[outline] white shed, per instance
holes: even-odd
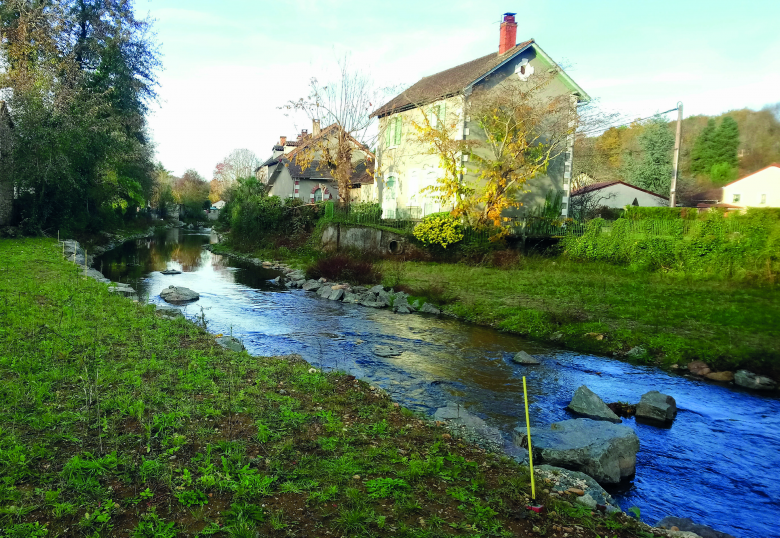
[[[579,206],[586,208],[608,207],[618,209],[630,205],[644,207],[651,207],[668,206],[669,198],[618,180],[593,183],[572,191],[571,198],[572,209]]]

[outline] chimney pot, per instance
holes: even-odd
[[[284,146],[286,142],[287,138],[286,136],[280,136],[280,144],[278,145]]]
[[[500,38],[498,55],[502,55],[511,49],[515,47],[516,43],[517,24],[514,17],[515,13],[505,13],[504,16],[503,21],[500,26]]]

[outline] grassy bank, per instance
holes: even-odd
[[[673,363],[701,359],[720,369],[750,368],[780,377],[780,289],[776,286],[762,286],[723,280],[690,279],[629,269],[601,262],[583,262],[563,258],[527,257],[517,259],[501,268],[456,264],[383,262],[382,270],[384,275],[394,275],[393,281],[414,289],[439,288],[450,302],[444,309],[466,320],[541,339],[554,339],[572,349],[604,353],[625,352],[638,345],[649,351],[646,360]]]
[[[529,491],[527,472],[510,461],[465,444],[441,428],[424,421],[348,375],[315,371],[298,357],[262,358],[222,350],[205,330],[185,320],[159,319],[153,309],[109,294],[104,285],[82,278],[77,268],[59,258],[59,248],[53,240],[0,240],[0,536],[341,536],[564,536],[647,536],[625,515],[601,516],[575,504],[541,495],[550,512],[541,516],[523,510]]]

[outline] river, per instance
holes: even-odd
[[[500,429],[510,439],[513,428],[524,423],[522,376],[528,377],[531,422],[536,426],[573,417],[564,409],[578,386],[585,384],[606,401],[638,402],[643,393],[654,389],[675,397],[680,412],[671,428],[659,428],[624,418],[624,424],[636,430],[641,446],[634,480],[609,490],[623,509],[639,506],[643,521],[653,524],[667,515],[689,518],[740,538],[780,536],[780,489],[777,478],[780,467],[780,399],[677,375],[649,366],[639,366],[607,358],[557,349],[494,330],[449,319],[418,315],[404,315],[321,299],[315,293],[279,288],[269,283],[278,273],[209,252],[202,247],[216,239],[212,236],[174,229],[153,238],[131,241],[99,257],[94,265],[110,279],[133,284],[142,299],[162,305],[159,292],[172,283],[200,292],[200,300],[183,308],[187,318],[205,318],[209,332],[231,334],[241,339],[251,354],[265,356],[298,353],[318,368],[343,370],[384,389],[400,404],[429,413],[452,400]],[[542,366],[521,367],[510,360],[519,349],[540,357]],[[383,343],[404,349],[400,358],[382,358],[372,353],[372,348]],[[167,276],[159,273],[168,267],[184,271],[179,275]]]

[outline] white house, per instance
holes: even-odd
[[[721,203],[742,207],[780,207],[780,164],[774,164],[724,186]]]
[[[669,206],[669,198],[624,182],[615,180],[593,183],[572,191],[571,198],[572,217],[581,218],[596,209],[604,207],[618,209],[624,208],[629,205],[643,207],[650,207]]]
[[[373,112],[370,116],[379,118],[379,139],[377,152],[376,185],[372,186],[373,198],[381,203],[384,217],[421,217],[433,212],[445,210],[425,188],[436,185],[438,179],[443,176],[439,156],[426,151],[415,138],[414,125],[422,123],[427,116],[433,125],[443,120],[447,126],[454,126],[452,136],[456,140],[480,140],[479,128],[465,113],[470,97],[480,90],[497,87],[510,88],[526,83],[534,73],[541,74],[560,68],[532,39],[516,45],[517,24],[513,13],[506,13],[500,26],[499,45],[497,50],[468,62],[424,78]],[[550,163],[546,174],[535,177],[526,187],[529,191],[520,196],[521,208],[509,216],[521,216],[527,210],[543,204],[547,194],[551,191],[563,193],[563,214],[566,216],[571,177],[572,153],[574,137],[570,136],[560,156]],[[552,96],[568,96],[572,106],[588,102],[591,98],[561,69],[545,90]],[[461,180],[465,182],[476,180],[476,173],[467,172]],[[468,155],[462,157],[465,164]]]

